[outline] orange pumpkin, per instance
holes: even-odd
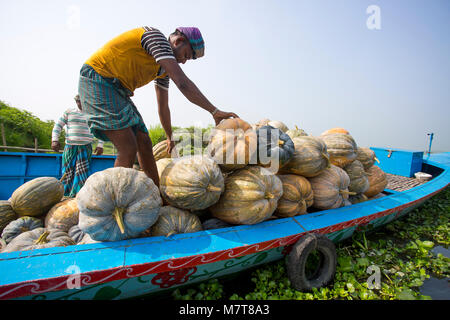
[[[79,211],[75,197],[71,199],[67,199],[54,205],[47,214],[45,218],[45,227],[59,229],[63,231],[68,232],[71,227],[78,224],[79,216]]]
[[[277,208],[274,214],[279,217],[290,217],[307,213],[307,208],[313,204],[313,193],[311,185],[307,179],[301,176],[289,174],[287,175],[278,175],[283,185],[283,196],[279,199]]]
[[[223,130],[232,129],[236,130],[241,128],[244,132],[250,129],[252,129],[251,125],[247,122],[239,118],[229,118],[231,119],[226,119],[220,122],[216,127],[216,129]]]
[[[332,128],[325,131],[320,135],[322,135],[336,133],[351,134],[346,129],[339,127],[335,127],[337,128]]]
[[[375,165],[372,166],[372,167],[368,169],[366,173],[367,173],[369,181],[369,189],[363,194],[365,195],[369,198],[370,198],[382,192],[386,187],[388,183],[386,173],[379,167]]]
[[[317,176],[309,179],[313,191],[314,199],[313,207],[323,210],[337,208],[341,207],[345,205],[345,200],[348,200],[349,195],[355,195],[356,193],[347,191],[350,183],[350,178],[344,170],[332,164],[331,167],[325,170]]]
[[[227,119],[223,121],[212,131],[210,141],[207,148],[207,152],[220,166],[224,171],[230,171],[242,168],[249,164],[257,164],[257,138],[256,131],[252,129],[251,125],[239,118],[232,119]]]

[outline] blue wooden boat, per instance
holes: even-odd
[[[406,214],[447,187],[450,181],[450,152],[438,154],[426,155],[421,154],[420,171],[431,174],[433,179],[404,191],[385,189],[382,197],[357,204],[336,209],[320,211],[294,217],[270,220],[254,225],[244,225],[185,234],[178,234],[168,237],[156,237],[140,238],[114,242],[108,242],[7,253],[0,253],[0,268],[2,272],[0,279],[0,299],[123,299],[170,290],[179,286],[199,282],[237,272],[283,258],[297,241],[309,233],[322,234],[335,243],[350,237],[354,232],[365,228],[382,226]],[[61,155],[53,154],[16,153],[0,152],[0,199],[8,199],[13,190],[25,182],[39,176],[61,177]],[[373,148],[383,170],[388,173],[411,164],[403,158],[403,154],[416,160],[416,156],[405,150]],[[93,156],[92,165],[93,172],[113,166],[114,156]]]

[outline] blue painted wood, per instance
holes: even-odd
[[[69,268],[75,265],[79,268],[81,273],[106,270],[123,267],[198,256],[205,254],[216,253],[245,246],[259,245],[264,242],[319,229],[350,221],[407,204],[427,196],[449,185],[450,181],[450,167],[440,163],[450,161],[450,153],[424,159],[425,164],[434,165],[442,168],[441,174],[424,184],[400,193],[396,192],[381,198],[337,209],[321,211],[291,218],[271,220],[249,226],[244,225],[221,229],[209,230],[188,234],[179,234],[168,237],[154,237],[133,239],[129,240],[43,249],[31,251],[23,251],[0,254],[0,269],[3,275],[0,279],[0,285],[4,285],[59,277],[70,273]],[[120,286],[125,293],[120,297],[131,296],[137,292],[162,290],[148,283],[154,275],[149,275],[145,279],[119,280],[102,286]],[[250,265],[220,271],[223,266],[236,264],[244,258],[236,258],[198,266],[201,276],[207,269],[209,274],[222,274],[239,270]],[[332,240],[339,241],[349,237],[355,231],[355,226],[330,234]],[[99,286],[80,288],[79,297],[92,298]],[[397,217],[393,216],[382,217],[370,223],[377,226],[391,221]],[[277,253],[271,248],[271,257],[278,258],[282,256],[279,247]],[[62,297],[57,293],[51,293],[49,297]],[[145,285],[147,289],[143,291],[137,288]],[[404,209],[404,214],[412,209]]]
[[[0,200],[7,200],[17,188],[26,182],[39,177],[45,176],[54,177],[59,179],[62,175],[62,154],[29,153],[13,152],[0,152]],[[109,168],[114,166],[115,156],[104,155],[100,156],[93,155],[91,161],[90,174]]]
[[[416,172],[420,172],[422,169],[423,156],[423,152],[419,151],[413,151],[409,150],[397,149],[381,148],[371,147],[380,163],[376,165],[384,171],[388,173],[408,177],[413,177]]]

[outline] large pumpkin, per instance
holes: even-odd
[[[366,171],[368,176],[369,182],[369,189],[365,192],[363,193],[369,198],[370,198],[382,192],[386,187],[388,183],[386,173],[379,167],[375,165],[371,167]]]
[[[17,214],[15,212],[12,208],[10,202],[5,200],[1,200],[0,203],[0,234],[3,230],[9,223],[17,218]]]
[[[275,175],[265,168],[258,166],[249,166],[245,168],[235,171],[226,177],[225,182],[225,191],[218,202],[210,208],[212,216],[231,224],[255,224],[263,221],[269,218],[276,209],[278,200],[283,195],[283,190],[281,180]]]
[[[350,194],[356,194],[347,190],[350,183],[350,179],[347,173],[342,169],[332,164],[331,167],[325,170],[317,176],[309,179],[314,195],[314,201],[312,206],[320,210],[338,208],[345,205],[345,200],[347,200]]]
[[[174,206],[182,209],[197,210],[202,210],[212,205],[218,201],[224,189],[224,179],[220,169],[216,162],[208,156],[198,155],[192,156],[185,156],[175,159],[167,164],[161,173],[160,184],[161,193],[168,203]]]
[[[288,163],[280,169],[280,173],[287,174],[295,174],[307,177],[312,177],[319,174],[330,165],[329,158],[326,145],[321,139],[310,136],[301,136],[293,139],[295,150],[294,154]]]
[[[1,236],[4,241],[8,243],[20,234],[24,232],[30,231],[44,226],[43,222],[41,219],[33,217],[24,216],[12,221],[4,228]]]
[[[287,175],[278,175],[283,185],[283,196],[279,199],[277,208],[274,214],[279,217],[290,217],[307,213],[307,208],[313,204],[313,193],[311,185],[307,179],[301,176],[289,174]]]
[[[70,238],[66,232],[56,229],[37,228],[23,233],[22,233],[16,237],[6,246],[2,252],[9,252],[31,250],[45,248],[75,245],[75,242]]]
[[[357,150],[357,156],[356,160],[360,161],[363,166],[365,171],[369,169],[374,165],[375,161],[379,163],[379,161],[376,157],[374,151],[369,148],[363,147],[358,147]]]
[[[303,136],[308,136],[308,135],[305,131],[301,129],[296,125],[294,129],[289,129],[291,130],[286,131],[286,134],[290,136],[291,140],[292,139]]]
[[[266,167],[270,166],[271,168],[276,167],[275,170],[271,170],[275,173],[290,160],[294,153],[295,147],[291,138],[285,133],[279,129],[269,126],[264,126],[256,131],[258,140],[257,148],[258,150],[258,165]]]
[[[27,182],[15,190],[12,195],[10,200],[13,210],[20,216],[39,216],[48,212],[50,208],[61,200],[64,194],[64,188],[61,182],[57,179],[53,177],[40,177]]]
[[[79,210],[79,228],[90,236],[93,240],[102,241],[114,241],[137,237],[142,232],[155,223],[158,217],[162,202],[158,188],[153,181],[142,172],[130,168],[114,167],[92,174],[78,193],[76,199]]]
[[[338,167],[343,168],[347,165],[353,162],[357,158],[356,154],[357,146],[354,140],[351,135],[342,133],[330,133],[328,134],[323,134],[319,137],[326,143],[328,153],[330,157],[330,162]]]
[[[78,224],[79,212],[75,197],[71,199],[67,199],[54,205],[47,214],[45,218],[45,228],[54,228],[59,229],[63,231],[68,232],[71,227]]]
[[[234,119],[227,119],[221,122],[217,127],[212,130],[206,152],[209,155],[219,164],[222,169],[230,171],[245,167],[248,164],[257,164],[257,139],[256,132],[248,123],[241,119],[236,118]]]
[[[165,206],[161,208],[159,217],[157,221],[151,228],[150,232],[151,236],[169,236],[173,234],[177,234],[197,232],[202,230],[202,225],[200,219],[196,215],[184,210],[175,207],[169,206]]]
[[[369,188],[369,180],[363,166],[360,161],[354,160],[352,163],[344,167],[344,169],[348,175],[350,179],[349,191],[357,193],[362,193],[366,192]]]

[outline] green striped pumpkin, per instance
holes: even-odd
[[[67,233],[61,230],[57,229],[36,228],[30,231],[25,232],[21,234],[15,238],[6,246],[2,252],[9,252],[31,250],[45,248],[75,245],[75,242],[71,239]]]
[[[327,134],[323,134],[319,137],[326,143],[328,153],[330,157],[330,161],[332,164],[342,168],[356,160],[357,156],[356,152],[357,150],[357,145],[352,136],[348,134],[342,133],[329,133]]]
[[[283,193],[283,188],[281,180],[274,174],[262,167],[258,166],[250,166],[235,171],[226,177],[225,182],[225,190],[219,201],[209,209],[213,217],[217,218],[230,224],[255,224],[263,221],[271,217],[277,207],[277,204]]]
[[[160,173],[160,187],[161,193],[170,205],[183,209],[194,210],[201,210],[209,207],[218,201],[224,189],[224,179],[221,171],[217,163],[211,157],[200,155],[186,156],[174,159],[167,163]]]
[[[0,234],[3,230],[9,223],[17,218],[17,214],[15,212],[12,208],[10,202],[5,200],[1,200],[0,203]]]
[[[169,236],[173,234],[177,234],[197,232],[202,230],[202,225],[200,219],[196,215],[184,210],[175,207],[169,206],[165,206],[160,209],[160,214],[155,224],[151,226],[150,235],[153,236]]]
[[[344,169],[347,173],[350,179],[350,184],[348,188],[350,192],[355,192],[358,194],[366,192],[369,188],[369,180],[363,166],[360,161],[354,160],[352,163],[344,167]]]
[[[12,195],[10,202],[13,209],[19,216],[40,216],[46,213],[57,203],[61,200],[64,195],[64,188],[62,183],[57,179],[53,177],[40,177],[27,182],[15,190]]]
[[[280,169],[280,173],[285,174],[294,174],[306,177],[313,177],[318,175],[330,165],[329,155],[327,151],[327,147],[323,141],[319,138],[310,136],[301,136],[293,139],[295,150],[293,155],[287,164]]]

